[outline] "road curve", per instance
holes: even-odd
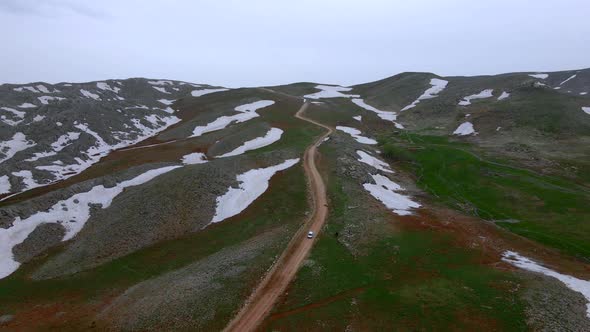
[[[318,234],[325,222],[328,212],[326,190],[325,185],[315,163],[315,159],[317,148],[328,135],[332,134],[333,129],[306,117],[303,114],[309,105],[306,101],[294,116],[300,119],[309,122],[328,130],[304,151],[304,170],[308,180],[308,186],[313,203],[311,216],[293,237],[285,250],[274,265],[251,295],[240,311],[227,326],[224,331],[254,331],[261,323],[271,310],[279,297],[283,294],[312,248],[317,236],[310,240],[306,238],[307,232],[311,230]]]

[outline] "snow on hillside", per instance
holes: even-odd
[[[354,116],[353,119],[358,120],[356,121],[362,122],[362,116],[358,115],[360,116]]]
[[[181,120],[175,116],[163,117],[153,114],[145,117],[152,127],[148,127],[142,124],[139,119],[131,119],[132,123],[139,131],[134,139],[122,139],[117,143],[113,145],[108,144],[98,133],[93,130],[86,124],[79,124],[74,127],[91,136],[95,139],[95,144],[82,153],[87,159],[76,158],[77,163],[65,165],[61,164],[56,164],[36,166],[36,169],[50,172],[55,179],[51,182],[44,185],[69,178],[80,173],[99,161],[99,160],[107,155],[112,151],[136,144],[148,138],[153,136]]]
[[[40,96],[42,97],[38,97],[38,99],[42,104],[47,105],[49,104],[49,101],[56,100],[56,101],[65,100],[66,98],[50,96]]]
[[[10,126],[15,126],[22,122],[24,118],[26,113],[9,107],[1,107],[0,110],[10,113],[10,115],[14,120],[9,119],[6,115],[2,115],[0,116],[0,120]]]
[[[38,187],[42,186],[41,184],[37,183],[37,182],[34,178],[31,171],[27,170],[20,170],[22,171],[14,172],[11,174],[14,176],[20,178],[23,184],[25,189],[23,190],[29,190]]]
[[[577,75],[575,74],[571,76],[570,77],[563,81],[559,84],[560,86],[577,77]]]
[[[342,126],[337,126],[336,129],[340,131],[342,131],[352,136],[359,143],[372,145],[377,144],[377,140],[376,142],[375,140],[361,135],[361,131],[355,128],[348,127]]]
[[[464,122],[452,133],[455,135],[464,136],[474,134],[475,132],[473,125],[471,122]]]
[[[397,113],[395,112],[389,112],[380,110],[372,106],[365,103],[363,99],[357,98],[351,100],[353,103],[360,107],[364,109],[375,113],[382,119],[388,121],[394,122],[394,125],[399,129],[403,129],[404,127],[400,124],[396,122],[397,118]]]
[[[35,161],[47,157],[55,155],[66,147],[70,145],[79,138],[81,132],[69,132],[65,134],[60,136],[55,142],[51,144],[52,151],[48,151],[40,152],[35,153],[34,156],[28,159],[25,159],[25,161]]]
[[[585,113],[590,115],[590,107],[582,107],[582,109]]]
[[[505,92],[504,90],[501,95],[497,98],[498,101],[506,99],[510,97],[510,93]]]
[[[403,111],[410,109],[414,107],[422,100],[431,99],[437,97],[438,93],[439,93],[445,89],[448,83],[448,81],[440,79],[434,78],[430,82],[431,87],[428,89],[412,103],[401,109]]]
[[[209,132],[223,129],[229,125],[233,123],[239,123],[244,122],[259,116],[259,115],[256,111],[259,109],[267,107],[273,105],[275,102],[271,100],[260,100],[260,101],[238,106],[234,109],[239,113],[234,115],[228,116],[224,116],[220,117],[213,121],[203,126],[196,126],[191,137],[197,137]]]
[[[38,107],[34,104],[25,102],[26,103],[22,103],[22,104],[17,106],[17,107],[22,108],[34,108]]]
[[[12,252],[14,246],[23,242],[40,224],[57,223],[61,224],[65,230],[65,234],[62,241],[66,241],[72,239],[84,226],[90,217],[90,213],[91,205],[100,204],[103,209],[108,208],[114,198],[120,194],[126,188],[143,184],[153,179],[158,176],[171,171],[182,166],[169,166],[148,171],[132,179],[120,183],[113,187],[106,188],[102,185],[93,187],[90,191],[76,194],[65,200],[57,202],[47,211],[38,212],[25,219],[18,217],[14,220],[11,227],[7,228],[0,228],[0,279],[8,276],[18,269],[20,263],[14,260]]]
[[[583,280],[567,275],[563,274],[542,266],[530,259],[512,251],[505,251],[502,256],[502,260],[521,269],[542,274],[556,279],[560,281],[570,289],[581,294],[585,297],[587,302],[586,307],[587,307],[586,316],[590,319],[590,281]]]
[[[352,90],[352,88],[337,86],[322,85],[318,85],[314,88],[321,90],[321,91],[311,94],[305,95],[304,98],[314,99],[329,98],[359,98],[359,95],[351,95],[341,93],[346,92]]]
[[[172,94],[171,93],[167,91],[164,87],[152,86],[154,89],[162,93],[168,94]]]
[[[193,90],[190,94],[194,97],[199,97],[208,94],[225,91],[226,91],[230,90],[226,88],[218,88],[214,89],[207,89]]]
[[[244,210],[268,189],[270,180],[275,173],[288,169],[299,162],[299,158],[287,160],[280,164],[264,168],[254,169],[238,175],[236,178],[239,183],[238,188],[230,187],[224,195],[217,197],[216,204],[216,212],[210,223],[219,222],[236,215]]]
[[[163,104],[168,106],[174,103],[175,101],[176,100],[160,99],[157,101]]]
[[[0,142],[0,155],[5,155],[2,157],[0,157],[0,164],[11,158],[18,152],[25,150],[36,145],[34,142],[27,140],[25,135],[21,132],[16,132],[13,136],[11,140],[5,141]]]
[[[421,205],[410,198],[410,197],[397,193],[405,189],[400,186],[386,177],[378,174],[370,174],[376,184],[366,183],[362,186],[375,198],[380,201],[389,209],[393,212],[399,215],[410,215],[412,209],[421,207]]]
[[[464,97],[459,103],[460,106],[466,106],[471,105],[472,100],[489,98],[492,97],[493,89],[486,89],[480,92],[480,93]]]
[[[276,128],[271,128],[263,137],[259,137],[245,142],[240,146],[232,151],[219,156],[217,157],[220,158],[234,156],[242,154],[248,151],[253,150],[264,147],[270,145],[279,140],[282,136],[283,130]]]
[[[543,80],[547,78],[548,78],[549,75],[544,73],[539,73],[537,74],[529,74],[529,76],[535,78],[539,79],[543,79]]]
[[[195,153],[188,154],[183,156],[182,159],[182,163],[186,165],[189,165],[200,164],[208,162],[208,161],[205,154],[199,152],[195,152]]]
[[[356,152],[359,157],[361,158],[357,160],[368,165],[372,166],[372,167],[387,173],[394,173],[390,168],[389,164],[377,158],[372,156],[365,152],[361,150],[357,150]]]
[[[0,195],[10,193],[11,189],[11,184],[7,175],[2,175],[4,176],[0,176]]]
[[[121,89],[118,87],[113,87],[109,86],[106,82],[97,82],[96,84],[99,89],[103,90],[107,91],[106,90],[114,92],[116,94],[118,94]]]
[[[96,100],[101,100],[100,96],[84,89],[80,89],[80,92],[84,97],[89,98]]]

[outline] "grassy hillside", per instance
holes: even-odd
[[[564,251],[587,261],[590,260],[590,245],[587,240],[590,236],[590,226],[586,221],[590,216],[590,207],[586,204],[590,199],[590,190],[573,181],[553,176],[542,175],[517,167],[513,167],[506,161],[496,160],[490,161],[479,156],[472,145],[464,143],[453,143],[444,138],[409,134],[383,138],[383,155],[398,166],[409,170],[415,174],[418,185],[442,202],[461,211],[492,221],[516,233]]]

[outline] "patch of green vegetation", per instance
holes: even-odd
[[[396,161],[403,167],[414,171],[420,186],[445,204],[488,220],[500,221],[498,224],[512,231],[586,260],[590,260],[590,244],[587,240],[590,235],[590,225],[587,221],[590,216],[590,195],[587,189],[572,181],[553,176],[540,175],[525,169],[510,166],[507,162],[485,160],[475,154],[469,145],[442,141],[446,138],[409,134],[404,136],[390,138],[383,146],[384,155],[392,160]]]
[[[343,190],[346,180],[332,176],[327,183],[330,202],[330,214],[326,228],[321,234],[310,255],[309,262],[299,272],[284,301],[266,321],[263,327],[267,330],[345,330],[348,325],[363,330],[461,330],[490,329],[519,331],[525,329],[523,306],[514,290],[516,280],[514,276],[480,264],[480,251],[462,247],[456,244],[450,236],[433,231],[404,230],[397,232],[384,228],[380,235],[362,244],[361,253],[354,255],[334,233],[343,231],[346,224],[360,221],[352,219],[347,211],[351,198]],[[333,161],[336,153],[323,146],[323,161]],[[367,227],[383,227],[378,223],[371,223]],[[365,205],[356,198],[356,204]]]

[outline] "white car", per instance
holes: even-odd
[[[314,234],[314,233],[313,231],[309,231],[307,235],[308,240],[309,239],[313,238]]]

